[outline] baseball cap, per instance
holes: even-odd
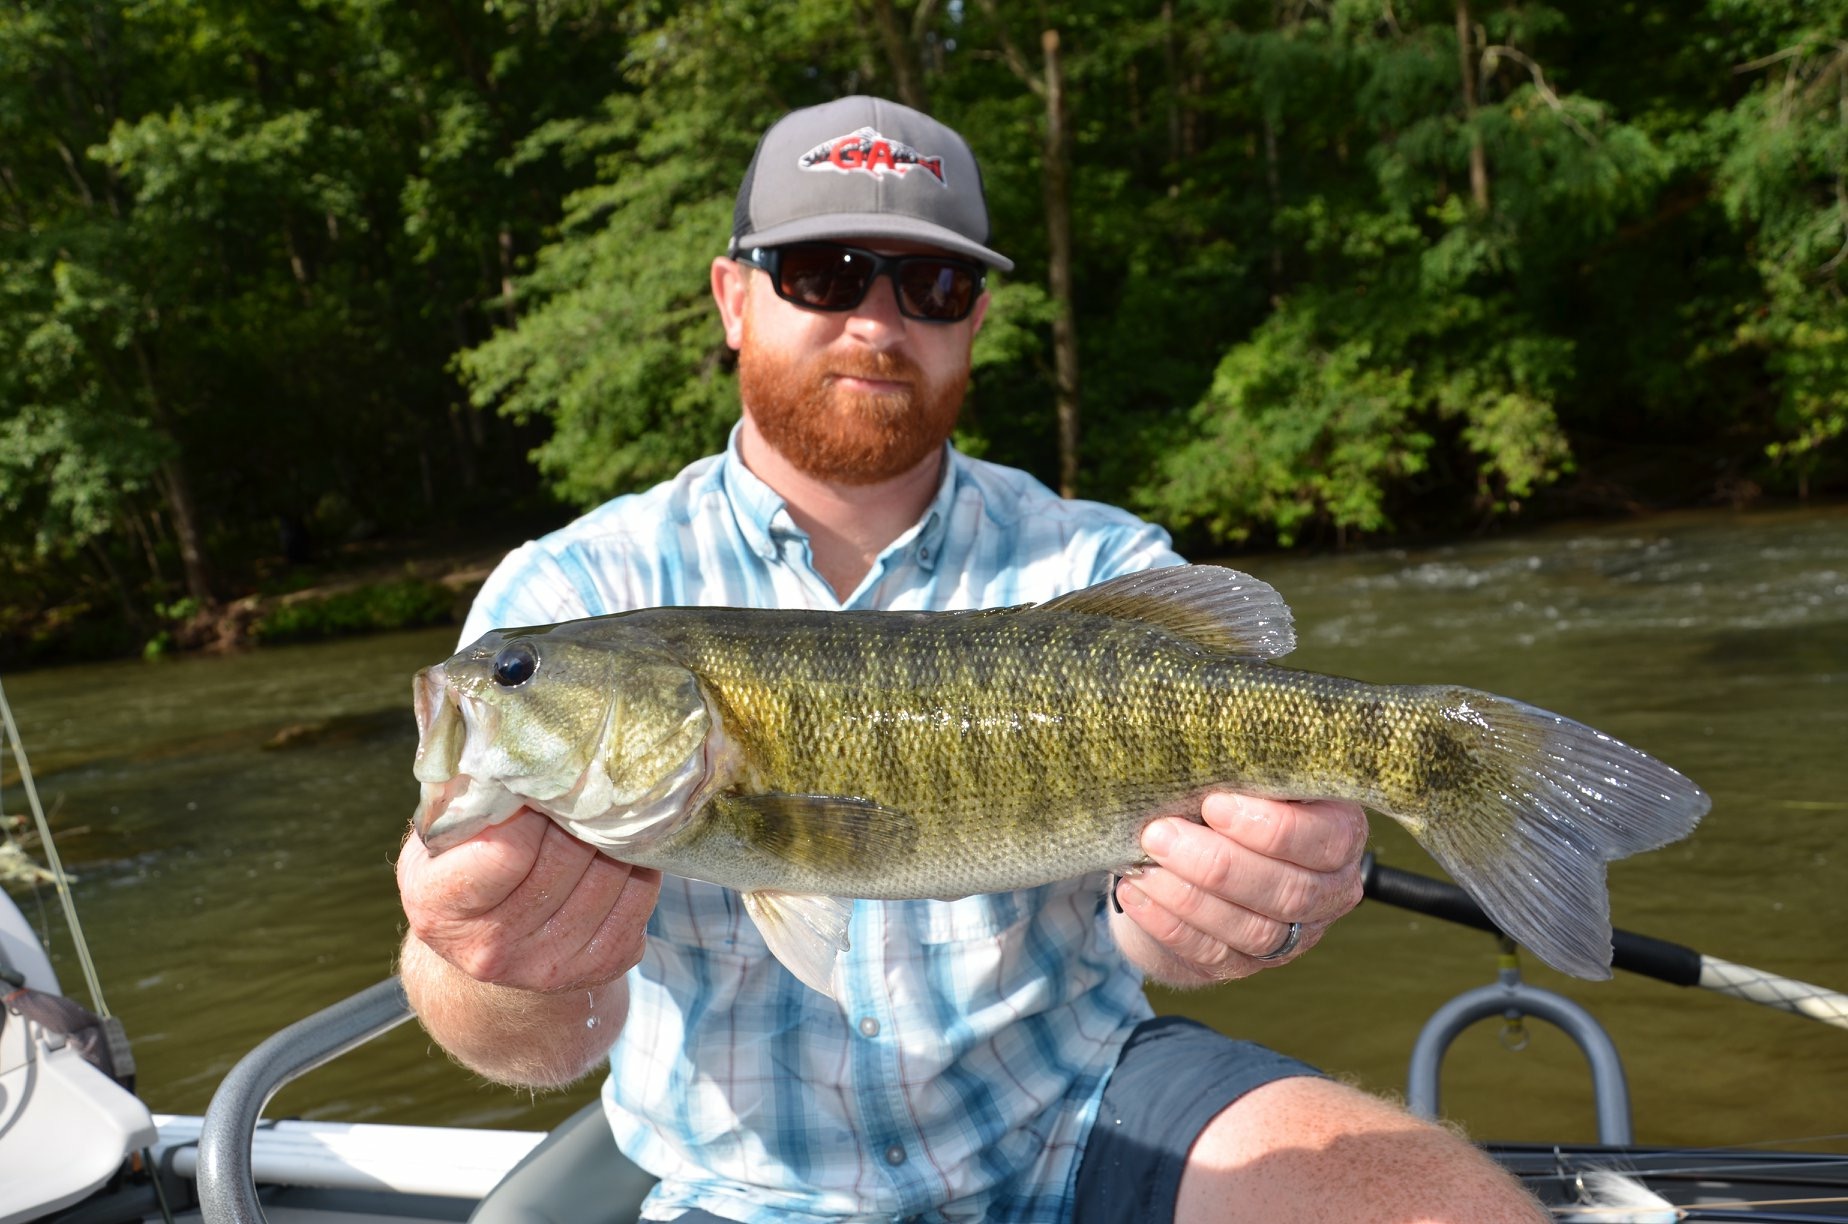
[[[729,253],[808,240],[865,237],[916,241],[956,253],[1004,272],[1013,269],[1013,262],[988,247],[989,223],[979,167],[966,142],[955,131],[915,109],[885,99],[856,95],[788,113],[766,130],[747,169],[737,197]]]

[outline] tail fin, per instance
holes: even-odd
[[[1522,703],[1481,693],[1467,693],[1467,700],[1447,706],[1443,714],[1457,729],[1475,768],[1470,782],[1434,794],[1429,812],[1406,821],[1421,843],[1511,937],[1560,971],[1590,979],[1610,978],[1611,935],[1604,863],[1672,842],[1688,834],[1710,807],[1709,797],[1685,776],[1654,758],[1590,727]]]

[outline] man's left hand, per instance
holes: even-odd
[[[1359,864],[1368,838],[1365,814],[1357,804],[1335,801],[1279,801],[1216,791],[1202,802],[1203,825],[1173,816],[1152,823],[1143,833],[1142,846],[1155,865],[1117,883],[1116,895],[1123,912],[1112,914],[1112,928],[1124,953],[1154,979],[1167,985],[1192,986],[1237,979],[1293,959],[1316,944],[1330,924],[1356,906],[1363,895]],[[1271,955],[1286,946],[1292,923],[1301,924],[1294,943],[1281,955]]]

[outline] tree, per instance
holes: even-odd
[[[447,367],[449,354],[518,316],[509,281],[514,263],[555,220],[568,173],[554,158],[516,155],[527,124],[584,111],[603,90],[591,67],[616,55],[622,36],[593,3],[401,6],[377,0],[247,6],[195,0],[153,6],[25,0],[0,13],[0,269],[8,274],[1,335],[29,357],[0,377],[0,503],[11,509],[4,537],[15,551],[93,557],[128,605],[169,600],[164,556],[177,553],[186,593],[201,606],[216,595],[215,557],[229,553],[243,566],[277,546],[276,524],[314,520],[328,535],[365,521],[406,523],[467,501],[495,431],[468,408]],[[494,501],[527,483],[517,462],[496,473]]]
[[[1715,174],[1726,215],[1744,230],[1748,256],[1762,281],[1761,300],[1741,302],[1731,344],[1760,353],[1775,384],[1778,436],[1766,448],[1771,458],[1794,469],[1803,494],[1832,447],[1837,455],[1848,428],[1848,38],[1848,3],[1754,4],[1715,0],[1713,11],[1746,33],[1740,50],[1750,52],[1733,70],[1755,84],[1730,111],[1714,116],[1710,127],[1720,146]]]
[[[1532,291],[1647,201],[1661,179],[1663,159],[1644,134],[1615,120],[1598,100],[1554,90],[1537,58],[1521,47],[1559,20],[1543,7],[1396,6],[1382,22],[1375,6],[1355,4],[1284,14],[1275,27],[1226,39],[1226,71],[1252,82],[1248,101],[1273,125],[1328,144],[1320,150],[1299,144],[1272,225],[1282,248],[1303,253],[1271,312],[1249,340],[1232,346],[1174,445],[1139,489],[1141,503],[1168,521],[1216,540],[1240,540],[1265,523],[1287,544],[1315,524],[1341,535],[1389,529],[1391,498],[1455,449],[1468,456],[1478,513],[1505,513],[1569,467],[1571,454],[1555,405],[1572,374],[1573,340],[1548,330]],[[1313,81],[1328,96],[1319,104],[1301,96],[1302,81]]]
[[[545,124],[526,138],[522,156],[554,152],[572,164],[595,164],[597,183],[570,196],[560,237],[542,249],[518,288],[526,304],[520,323],[462,354],[459,366],[475,403],[522,421],[546,421],[551,433],[532,455],[558,497],[583,506],[666,477],[691,458],[720,447],[737,410],[733,366],[708,297],[708,264],[725,250],[736,188],[763,126],[793,107],[876,86],[886,80],[886,62],[849,0],[800,5],[714,2],[639,8],[625,18],[631,51],[616,91],[605,98],[597,115]]]

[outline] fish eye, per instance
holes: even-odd
[[[529,641],[521,640],[509,644],[500,650],[494,660],[492,672],[495,682],[505,688],[517,687],[531,678],[536,672],[539,661],[537,651]]]

